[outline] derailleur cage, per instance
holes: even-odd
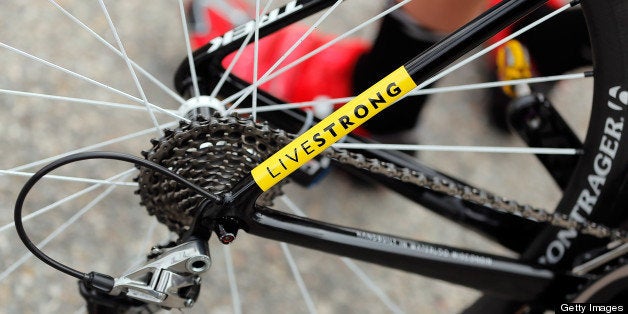
[[[200,291],[200,274],[208,270],[211,264],[208,245],[207,241],[194,238],[170,248],[164,248],[151,251],[150,259],[144,263],[131,269],[115,280],[114,286],[110,294],[115,295],[124,294],[126,297],[165,308],[180,308],[191,307],[195,302]]]

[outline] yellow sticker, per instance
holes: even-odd
[[[258,186],[264,191],[270,188],[346,135],[413,89],[417,86],[404,67],[401,67],[353,99],[304,133],[253,169],[251,173]]]

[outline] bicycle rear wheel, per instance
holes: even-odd
[[[75,108],[69,100],[55,107],[45,107],[52,102],[3,95],[3,101],[10,109],[1,124],[6,136],[1,144],[12,152],[3,156],[0,168],[10,170],[29,162],[128,134],[137,135],[140,139],[106,148],[134,153],[149,146],[147,137],[160,136],[145,112],[131,113],[106,110],[85,110]],[[590,174],[595,173],[596,159],[603,136],[609,136],[606,122],[610,113],[622,113],[613,120],[616,131],[626,115],[622,105],[623,93],[628,85],[625,70],[627,45],[625,13],[628,5],[621,1],[598,1],[585,1],[594,29],[594,47],[596,54],[595,98],[591,126],[588,131],[585,154],[575,182],[568,189],[559,208],[571,209],[586,186]],[[51,7],[45,9],[22,3],[9,3],[3,13],[15,16],[0,19],[13,22],[9,29],[34,31],[36,36],[10,32],[2,35],[2,41],[33,51],[46,59],[55,59],[78,72],[108,79],[120,89],[135,93],[134,83],[124,74],[125,79],[109,78],[114,74],[128,72],[125,63],[114,54],[102,57],[86,57],[104,50],[99,42],[90,47],[83,42],[95,42],[90,36],[67,30],[73,23],[68,22]],[[60,259],[94,268],[120,271],[129,264],[120,255],[125,250],[131,260],[155,243],[156,239],[145,241],[142,228],[150,229],[151,223],[145,220],[145,211],[137,205],[138,199],[127,197],[132,188],[123,190],[101,205],[101,210],[56,244],[57,255]],[[366,193],[353,189],[344,177],[336,175],[305,199],[305,204],[314,205],[309,214],[327,219],[403,233],[415,237],[431,237],[418,229],[434,229],[434,224],[418,225],[424,216],[420,212],[406,227],[399,226],[415,212],[412,205],[380,191]],[[157,61],[144,66],[162,74],[166,82],[185,51],[182,38],[175,45],[172,38],[180,38],[171,23],[162,25],[151,14],[161,14],[176,20],[174,4],[163,2],[149,5],[121,4],[114,20],[121,21],[120,30],[139,29],[139,39],[134,47],[121,33],[127,51]],[[46,266],[36,262],[29,262],[7,277],[8,283],[4,284],[2,305],[8,312],[37,311],[72,311],[79,308],[81,301],[77,294],[66,292],[74,289],[74,280],[62,279]],[[293,300],[301,298],[295,289],[288,289],[289,301],[276,301],[286,291],[264,288],[264,283],[291,276],[278,274],[287,271],[276,260],[282,249],[251,240],[251,245],[233,253],[239,279],[250,278],[239,284],[248,300],[246,310],[272,311],[282,307],[292,312]],[[110,91],[98,92],[88,83],[73,83],[44,66],[33,64],[31,59],[24,66],[14,52],[4,50],[1,60],[7,75],[0,84],[19,91],[24,90],[81,97],[126,102],[128,97],[112,95]],[[403,273],[389,272],[373,267],[372,272],[384,274],[376,280],[407,312],[423,307],[427,311],[436,306],[445,312],[453,309],[447,287],[429,281],[422,286]],[[389,308],[378,303],[347,301],[346,295],[355,290],[365,293],[365,298],[373,298],[358,280],[342,282],[334,278],[337,271],[320,278],[313,271],[305,276],[307,285],[320,287],[314,300],[323,301],[319,311],[341,312],[354,305],[360,310],[378,312]],[[603,194],[592,210],[593,219],[612,218],[617,211],[603,212],[616,199],[620,189],[618,185],[609,183],[625,177],[626,155],[625,141],[620,141],[613,162],[612,174],[607,175]],[[232,309],[226,292],[228,280],[225,269],[205,286],[207,306],[217,311]],[[321,199],[330,200],[329,193],[334,193],[336,199],[359,193],[370,195],[356,208],[346,210],[347,214],[325,213]],[[43,207],[59,199],[58,195],[70,195],[84,186],[80,183],[58,184],[33,200],[33,207]],[[42,216],[26,228],[43,230],[50,225],[59,225],[58,216],[70,217],[77,208],[89,203],[97,195],[91,194],[66,208],[66,213]],[[94,178],[107,178],[127,169],[114,165],[91,164],[83,171],[62,174]],[[96,21],[91,26],[99,29],[99,33],[110,34],[98,7],[83,11],[82,2],[71,10],[85,21]],[[374,223],[365,222],[363,207],[371,206],[375,202],[380,207],[393,205],[402,208],[398,213],[402,221],[389,222],[387,213],[371,213]],[[23,179],[5,174],[1,177],[3,208],[11,208],[8,200],[13,199]],[[536,181],[530,179],[521,198],[525,202],[535,203],[536,195],[546,193],[545,189],[557,192],[550,182],[549,188],[534,187]],[[315,264],[337,263],[327,257],[296,250],[308,256],[298,260],[299,264],[316,270]],[[2,249],[4,270],[9,268],[25,251],[12,245]],[[494,170],[490,162],[503,162],[501,157],[489,158],[487,162],[477,162],[481,171],[472,171],[470,181],[482,181],[478,177]],[[445,234],[436,232],[436,238],[450,237],[466,246],[469,240],[456,229],[446,229]],[[153,96],[172,110],[178,107],[177,101],[166,95]],[[64,20],[53,24],[60,29],[51,29],[52,20],[40,19],[40,10]],[[257,257],[243,258],[243,253],[253,251],[269,259],[264,263],[256,263]],[[131,222],[125,229],[138,233],[121,236],[118,223],[122,220]],[[464,307],[476,294],[460,288],[465,297],[456,308]],[[2,244],[17,243],[10,231],[2,230]],[[609,92],[614,92],[613,100],[622,110],[607,107]],[[289,187],[289,196],[309,193],[297,187]],[[80,44],[71,46],[64,34],[70,33]],[[219,267],[221,250],[214,250],[215,268]],[[431,289],[437,295],[416,296],[417,292]],[[87,240],[88,233],[100,233],[100,239]],[[507,183],[487,183],[496,190]],[[139,242],[135,248],[128,250],[127,242]],[[97,248],[99,252],[85,253],[85,247]],[[150,26],[150,31],[138,26],[128,26],[131,21],[141,26]],[[550,205],[560,197],[559,193],[546,202]],[[161,124],[170,122],[173,118],[158,118]],[[461,99],[452,99],[453,105],[460,106]],[[443,159],[442,154],[422,158]],[[465,169],[469,165],[463,160],[458,167]],[[48,30],[58,32],[58,38],[48,34]],[[330,305],[325,301],[340,301],[339,305]],[[164,94],[156,89],[146,94]],[[112,214],[109,208],[124,208]],[[245,235],[236,244],[250,240]],[[343,188],[338,190],[333,182],[339,182]],[[448,156],[443,168],[450,167]],[[270,274],[260,274],[259,269],[264,269]],[[405,283],[395,289],[398,280]],[[41,234],[38,239],[43,240],[48,234]],[[514,142],[497,138],[497,142]],[[440,224],[445,222],[430,216]],[[58,124],[69,126],[62,130]],[[12,12],[26,12],[17,16]],[[86,241],[75,243],[76,238]],[[140,11],[147,14],[137,16]]]

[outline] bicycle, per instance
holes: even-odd
[[[521,207],[504,199],[494,197],[492,207],[498,207],[505,211],[510,211],[539,220],[553,219],[555,224],[564,224],[568,227],[575,227],[586,233],[592,233],[606,237],[610,236],[622,243],[608,249],[609,253],[603,248],[609,243],[608,239],[594,239],[584,236],[574,239],[570,238],[574,233],[573,229],[558,230],[536,222],[482,206],[488,196],[481,190],[465,189],[465,184],[417,164],[412,160],[394,153],[371,150],[367,153],[382,159],[388,159],[399,165],[421,171],[414,173],[389,167],[379,167],[380,174],[366,174],[362,171],[357,171],[364,175],[371,176],[398,191],[405,196],[418,199],[419,203],[427,203],[436,210],[443,212],[447,210],[449,215],[483,231],[488,237],[497,239],[501,244],[515,252],[527,255],[529,261],[530,254],[538,261],[539,254],[524,253],[530,240],[525,238],[503,238],[503,234],[538,234],[542,232],[549,238],[547,247],[553,249],[547,257],[553,257],[553,253],[560,252],[561,262],[552,267],[543,268],[539,265],[520,261],[516,259],[506,258],[420,242],[376,232],[362,231],[318,223],[296,216],[270,210],[264,207],[254,208],[254,198],[250,194],[257,196],[260,191],[255,188],[261,182],[273,181],[263,185],[264,189],[270,189],[277,175],[285,175],[288,167],[285,163],[303,156],[314,149],[311,144],[330,139],[319,137],[325,134],[333,135],[334,131],[340,133],[339,129],[324,130],[333,122],[340,126],[351,126],[349,121],[353,122],[365,115],[367,111],[379,105],[383,107],[389,103],[390,99],[401,95],[400,91],[410,90],[413,81],[423,81],[438,71],[441,66],[435,67],[433,62],[421,62],[426,58],[435,54],[445,54],[448,63],[479,42],[471,42],[460,37],[465,31],[450,38],[415,61],[407,64],[408,71],[396,72],[397,77],[402,77],[410,86],[393,85],[392,81],[373,89],[365,97],[371,97],[372,102],[365,98],[361,99],[373,107],[360,107],[360,102],[353,103],[357,105],[341,114],[332,121],[328,120],[320,129],[310,134],[310,144],[302,145],[303,141],[289,147],[291,153],[297,148],[301,155],[281,155],[287,158],[277,160],[275,168],[266,168],[265,164],[256,170],[258,177],[256,181],[243,181],[236,186],[234,195],[246,195],[245,200],[234,196],[233,201],[242,201],[238,205],[229,207],[226,215],[224,211],[224,196],[218,197],[203,190],[188,184],[188,189],[195,189],[204,194],[209,202],[202,203],[201,210],[195,212],[202,218],[209,218],[210,226],[204,225],[203,219],[197,219],[192,223],[193,214],[182,218],[177,211],[161,212],[163,203],[173,203],[192,199],[190,192],[180,199],[173,200],[170,196],[163,197],[171,186],[163,177],[145,169],[140,176],[140,184],[146,184],[157,178],[153,183],[158,195],[147,197],[151,192],[145,188],[140,192],[144,202],[162,203],[158,205],[149,204],[155,214],[173,230],[185,235],[192,233],[203,240],[182,244],[188,246],[192,243],[193,258],[184,257],[181,262],[190,262],[182,271],[179,266],[167,265],[163,267],[164,274],[171,274],[172,278],[180,275],[185,282],[186,291],[178,291],[166,298],[167,302],[181,302],[176,304],[170,303],[161,304],[170,307],[177,305],[190,305],[194,299],[198,285],[196,274],[205,271],[209,263],[207,248],[203,245],[214,229],[222,241],[226,243],[231,242],[236,235],[235,230],[242,228],[251,233],[282,240],[329,251],[336,254],[346,255],[414,272],[419,272],[429,276],[466,285],[498,295],[505,295],[523,303],[529,302],[530,310],[537,310],[536,306],[549,307],[558,301],[563,302],[566,295],[578,295],[592,298],[582,291],[596,291],[596,283],[584,289],[578,285],[585,285],[592,280],[598,284],[604,284],[604,272],[615,275],[623,273],[626,267],[623,260],[613,253],[626,254],[621,251],[625,246],[625,234],[618,229],[611,230],[586,224],[575,224],[580,221],[566,219],[559,215],[549,215],[529,207]],[[622,42],[615,38],[609,40],[605,37],[618,35],[626,22],[611,12],[622,12],[626,4],[619,1],[585,1],[582,5],[594,24],[596,36],[592,37],[596,58],[595,85],[596,92],[594,103],[601,104],[594,107],[589,133],[582,149],[578,149],[580,165],[572,177],[572,183],[566,186],[565,195],[557,210],[559,213],[570,208],[569,203],[578,204],[578,201],[589,200],[587,204],[595,208],[594,213],[599,209],[601,216],[589,216],[589,218],[598,220],[606,225],[616,227],[625,217],[621,211],[625,197],[625,150],[620,147],[615,150],[615,144],[621,146],[621,133],[628,93],[621,83],[627,81],[621,67],[615,66],[626,58],[620,54],[627,49],[609,49],[595,50],[600,43]],[[213,133],[218,140],[207,145],[223,146],[230,150],[235,150],[237,145],[229,147],[230,135],[245,133],[244,143],[267,146],[278,148],[291,139],[282,131],[272,131],[273,136],[270,140],[263,136],[269,132],[265,126],[256,124],[251,121],[237,118],[217,118],[207,117],[208,122],[201,119],[198,123],[209,129],[198,129],[193,132],[183,132],[193,127],[185,123],[173,131],[167,131],[161,141],[155,141],[152,149],[144,154],[149,158],[165,162],[160,155],[169,150],[166,146],[179,140],[187,140],[186,143],[194,142],[194,136],[201,134],[211,136]],[[109,153],[99,155],[94,152],[64,157],[30,179],[27,187],[35,183],[45,172],[70,161],[98,157],[108,157],[128,160],[159,172],[163,172],[162,176],[170,177],[167,170],[128,156]],[[493,22],[502,25],[501,17],[512,21],[522,11],[526,11],[544,1],[510,0],[490,11],[484,18],[495,18]],[[290,112],[259,115],[262,119],[268,119],[275,126],[295,133],[301,127],[303,114],[297,110]],[[306,8],[315,7],[324,3],[331,6],[336,1],[310,1],[302,3],[292,1],[281,12],[288,12],[290,5],[295,14],[286,14],[274,22],[284,22],[305,12]],[[134,287],[133,282],[127,282],[124,288],[128,294],[147,300],[149,296],[147,290],[141,290],[150,276],[131,277],[129,272],[127,279],[140,280]],[[172,257],[174,253],[181,251],[183,247],[173,247],[169,245],[163,247],[156,247],[151,253],[151,257],[157,261],[161,261],[160,256]],[[247,89],[249,84],[230,76],[229,84],[223,88],[234,93]],[[110,278],[97,274],[90,284],[106,291],[112,283]],[[331,152],[332,156],[341,161],[357,164],[367,162],[350,154]],[[185,84],[188,74],[185,67],[181,67],[177,75],[178,88],[180,92],[189,91]],[[614,266],[614,268],[602,269],[601,280],[596,281],[590,278],[591,267],[598,271],[600,266]],[[273,97],[258,91],[258,103],[280,103]],[[195,61],[200,64],[204,62],[203,57],[213,57],[218,54],[204,54],[205,50],[201,49],[195,55]],[[311,238],[322,233],[332,237],[328,244]],[[423,185],[427,182],[431,183],[431,190],[417,189],[413,182],[418,182]],[[226,50],[237,46],[245,39],[241,37],[240,41],[234,41],[224,47]],[[194,155],[196,150],[206,149],[202,144],[194,148],[188,147],[188,153]],[[620,290],[610,301],[619,302],[624,295]],[[278,25],[271,22],[259,32],[263,35],[265,31]],[[194,160],[205,164],[213,162],[204,160],[199,156],[195,156]],[[456,46],[461,45],[467,49],[449,50],[450,45]],[[200,77],[207,78],[215,72],[206,73],[200,72]],[[252,149],[248,148],[236,156],[244,156]],[[593,197],[592,193],[601,194],[602,198],[596,195],[594,204],[590,201]],[[221,65],[213,60],[209,65],[214,68]],[[143,270],[142,275],[148,274],[143,265],[135,270]],[[404,179],[400,181],[390,177],[389,173]],[[487,227],[485,220],[498,222]],[[613,166],[612,171],[605,173],[610,162]],[[249,159],[254,160],[259,157],[252,153]],[[513,280],[518,284],[504,282],[504,279]],[[601,213],[609,207],[613,213]],[[352,114],[348,121],[341,117]],[[250,162],[246,157],[238,157],[245,162]],[[587,198],[581,198],[582,193],[589,193]],[[390,254],[395,254],[394,260],[389,260]],[[195,169],[186,169],[179,172],[189,172]],[[600,257],[604,260],[600,263],[595,257]],[[509,13],[496,15],[496,11]],[[208,66],[200,66],[199,69],[208,69]],[[240,212],[239,208],[245,208],[245,213]],[[581,267],[574,270],[574,263]],[[577,261],[576,258],[582,258],[587,261]],[[92,300],[101,296],[97,293]],[[483,34],[483,40],[490,34]],[[567,255],[568,247],[573,249]],[[519,284],[525,283],[525,290]],[[418,75],[425,75],[425,77],[414,77]],[[562,279],[556,284],[556,278]],[[483,300],[492,300],[488,296]],[[299,168],[293,165],[290,169]],[[580,176],[584,179],[573,179]],[[291,235],[286,237],[282,232]],[[347,240],[353,243],[342,243]],[[604,16],[604,21],[598,16]],[[407,80],[410,75],[413,80]],[[206,88],[211,85],[201,85]],[[64,179],[62,176],[55,179]],[[101,181],[93,183],[105,183]]]

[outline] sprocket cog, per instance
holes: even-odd
[[[265,123],[257,123],[251,119],[232,115],[225,117],[215,116],[210,118],[198,117],[190,123],[183,122],[173,130],[165,130],[162,138],[152,140],[153,148],[141,153],[145,158],[161,165],[215,194],[219,195],[228,191],[252,169],[287,143],[293,136],[283,131],[272,129]],[[141,198],[141,204],[145,206],[150,214],[154,215],[172,231],[181,234],[190,226],[202,197],[195,192],[156,172],[145,168],[140,168],[140,173],[137,179],[139,186],[137,193]],[[257,201],[258,205],[270,206],[275,197],[281,195],[281,184],[264,193]]]

